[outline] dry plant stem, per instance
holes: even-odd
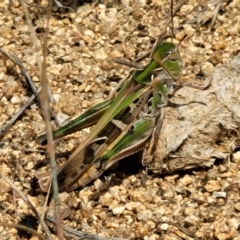
[[[180,0],[174,10],[171,9],[172,13],[172,16],[169,17],[167,22],[166,25],[165,29],[158,35],[157,40],[154,44],[151,51],[151,55],[155,48],[158,43],[162,41],[160,40],[162,40],[165,35],[166,37],[167,25],[168,27],[171,22],[172,24],[173,25],[173,20],[172,20],[174,16],[183,5],[184,4],[184,0]],[[175,31],[172,29],[172,33],[173,32]],[[172,25],[172,28],[174,27]]]
[[[43,47],[42,52],[43,50],[43,59],[41,76],[41,80],[42,88],[40,93],[40,97],[42,105],[42,109],[46,127],[47,138],[48,146],[47,145],[48,153],[50,158],[50,162],[52,177],[53,196],[55,204],[55,215],[57,227],[57,231],[58,237],[59,240],[63,240],[64,238],[63,233],[61,216],[60,207],[60,201],[58,193],[57,172],[57,168],[55,159],[55,155],[53,139],[52,133],[50,113],[50,108],[48,98],[49,100],[48,89],[48,83],[46,74],[47,68],[47,41],[49,30],[49,24],[51,5],[51,0],[47,8],[47,20],[46,24],[44,40]]]
[[[27,108],[30,106],[35,98],[38,98],[38,95],[40,90],[37,90],[23,65],[20,59],[16,56],[12,54],[7,52],[3,49],[0,48],[0,53],[4,54],[15,64],[20,68],[21,72],[21,73],[25,78],[33,93],[33,94],[29,99],[15,114],[9,121],[0,131],[0,139],[3,138],[3,137],[9,129],[21,115],[25,110]],[[57,126],[59,126],[59,123],[56,118],[55,119],[55,123],[56,121]],[[49,90],[48,92],[51,97],[51,94]],[[55,117],[54,113],[52,115]],[[53,102],[52,98],[51,101],[52,102]]]
[[[14,184],[15,183],[12,183],[10,179],[9,179],[0,172],[0,177],[4,179],[13,189],[13,190],[17,192],[18,194],[26,203],[35,215],[41,224],[43,228],[43,229],[47,235],[48,239],[52,240],[52,237],[50,232],[46,224],[39,214],[36,209],[28,199],[24,193],[19,190]]]
[[[63,225],[63,229],[66,237],[73,237],[74,239],[78,239],[95,240],[125,240],[127,239],[119,238],[109,237],[104,237],[91,234],[79,231],[77,231],[67,226]],[[56,225],[55,221],[51,216],[47,215],[46,218],[47,221],[55,225]]]
[[[41,240],[45,240],[45,238],[40,234],[36,231],[32,229],[22,225],[16,224],[10,224],[0,223],[0,225],[5,227],[12,228],[20,229],[30,233],[35,236],[36,236]]]
[[[41,216],[44,220],[45,217],[45,213],[47,208],[48,201],[47,201],[49,198],[50,193],[51,183],[50,185],[46,196],[46,200],[44,202],[43,210]],[[41,225],[39,225],[37,231],[39,232],[41,229]]]
[[[187,235],[188,236],[196,240],[198,240],[198,239],[193,232],[190,231],[181,225],[182,224],[177,223],[167,222],[168,224],[173,226],[177,228]]]
[[[0,133],[0,137],[1,139],[1,135],[4,135],[6,132],[14,122],[22,113],[32,102],[35,98],[36,96],[37,100],[39,98],[38,96],[41,89],[36,89],[35,85],[34,85],[32,80],[28,74],[20,59],[16,56],[12,54],[7,52],[3,49],[0,48],[0,52],[4,54],[15,64],[20,68],[22,74],[26,80],[27,83],[33,93],[34,96],[31,96],[30,98],[22,107],[12,118],[7,126],[9,127],[1,134],[1,131]],[[50,88],[48,88],[48,93],[50,98],[50,102],[54,104],[56,104],[55,103],[54,99],[50,90]],[[51,114],[54,118],[57,126],[58,128],[60,125],[58,119],[56,118],[56,114],[53,112],[51,112]]]
[[[217,5],[214,10],[213,15],[213,16],[209,30],[210,32],[216,20],[218,14],[222,5],[222,0],[220,0],[217,4]]]
[[[25,110],[28,106],[30,106],[35,98],[35,95],[32,95],[28,101],[23,105],[11,119],[0,131],[0,139],[4,136],[9,129],[19,117]]]
[[[1,47],[0,50],[1,53],[6,55],[14,64],[18,65],[19,69],[20,67],[21,73],[25,78],[27,82],[27,83],[31,89],[33,93],[36,97],[38,96],[38,92],[32,81],[23,65],[21,61],[18,57],[13,54],[7,52],[3,49]]]
[[[0,134],[0,139],[4,136],[9,129],[19,117],[25,110],[28,106],[30,106],[33,101],[38,94],[38,93],[30,78],[20,60],[15,55],[11,54],[0,48],[0,53],[5,54],[13,63],[18,65],[21,70],[22,75],[23,75],[28,83],[34,94],[30,97],[30,98],[17,112],[5,126],[1,129]]]
[[[21,73],[25,78],[28,85],[31,89],[31,90],[37,99],[39,94],[39,93],[41,89],[37,90],[32,80],[28,74],[20,59],[16,56],[12,54],[7,52],[4,50],[0,48],[0,52],[1,52],[7,56],[13,63],[17,64],[21,71]],[[48,87],[48,92],[51,102],[51,103],[55,103],[54,98],[53,98],[50,90]],[[51,114],[54,115],[54,116],[57,126],[59,126],[59,122],[58,121],[55,117],[55,114],[53,113]]]
[[[49,0],[49,7],[47,10],[47,16],[48,14],[46,32],[44,40],[43,51],[43,61],[44,69],[42,66],[40,55],[38,50],[41,50],[40,45],[32,25],[30,15],[23,0],[20,0],[27,21],[31,36],[32,42],[35,48],[39,72],[41,75],[42,90],[41,88],[40,98],[42,103],[43,114],[45,118],[46,130],[47,134],[48,146],[48,153],[49,151],[51,169],[52,169],[53,182],[57,183],[56,172],[56,166],[53,141],[51,126],[50,121],[50,110],[48,102],[48,86],[46,76],[46,59],[47,45],[48,25],[50,17],[50,10],[53,3]],[[54,194],[55,206],[56,207],[55,211],[57,222],[58,239],[63,239],[63,232],[61,226],[60,202],[58,195],[58,188],[57,184],[53,184],[53,190]]]
[[[42,69],[41,58],[39,54],[39,50],[41,49],[41,46],[39,42],[34,29],[32,23],[30,16],[30,15],[24,1],[22,0],[20,0],[22,8],[23,8],[24,15],[25,15],[30,32],[31,37],[34,48],[35,47],[38,67],[40,74],[42,71]]]
[[[33,93],[37,98],[38,96],[40,89],[38,91],[35,86],[32,80],[28,74],[20,59],[16,56],[10,53],[9,53],[2,49],[0,49],[0,53],[1,52],[7,56],[13,63],[17,64],[21,71],[21,73],[25,78],[27,83],[31,89]],[[48,87],[48,93],[50,97],[51,102],[54,103],[56,103],[55,102],[52,96],[50,89]]]

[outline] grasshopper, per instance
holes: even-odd
[[[159,74],[163,70],[169,79],[176,80],[180,77],[182,70],[182,60],[180,54],[176,45],[171,42],[162,42],[156,47],[152,54],[150,63],[146,65],[143,69],[138,70],[126,78],[124,85],[117,94],[114,100],[110,100],[96,105],[91,108],[79,117],[66,125],[60,128],[53,133],[54,138],[56,139],[80,129],[96,124],[83,142],[72,154],[64,165],[57,171],[57,176],[59,187],[59,191],[71,191],[86,184],[100,176],[102,173],[116,162],[134,153],[143,149],[150,140],[148,153],[156,149],[157,140],[156,135],[159,131],[163,117],[161,113],[161,106],[167,96],[169,86]],[[45,173],[36,175],[39,181],[42,191],[46,192],[50,186],[51,180],[51,175],[49,171]],[[44,141],[45,135],[37,137],[39,142]]]

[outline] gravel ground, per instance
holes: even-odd
[[[142,176],[146,171],[135,156],[123,161],[116,167],[108,171],[99,179],[80,190],[60,194],[63,212],[64,224],[74,229],[104,237],[112,237],[130,239],[240,239],[239,229],[240,213],[240,200],[238,192],[240,158],[236,144],[232,147],[232,142],[238,140],[238,128],[235,126],[231,136],[222,136],[218,140],[223,142],[231,137],[232,141],[228,143],[228,153],[224,159],[217,158],[213,167],[179,171],[169,174],[149,174],[145,186],[142,185]],[[47,75],[52,94],[56,103],[53,107],[59,121],[63,121],[69,116],[81,113],[97,103],[104,101],[122,78],[129,72],[130,68],[113,62],[113,58],[135,59],[150,50],[159,34],[163,31],[169,18],[169,1],[152,0],[130,1],[104,0],[88,4],[66,3],[73,7],[76,13],[72,12],[67,9],[53,9],[50,21],[50,30],[48,44],[48,62]],[[179,47],[184,63],[183,75],[179,81],[186,84],[206,84],[206,78],[212,79],[213,70],[224,65],[229,72],[239,76],[238,69],[229,64],[240,49],[240,15],[240,4],[239,0],[227,1],[205,1],[186,0],[174,19],[175,36],[173,42],[178,43],[186,33],[186,38]],[[46,164],[46,148],[37,144],[35,140],[36,135],[44,131],[44,124],[39,106],[36,100],[13,125],[0,141],[0,172],[12,180],[18,189],[24,192],[40,214],[43,212],[43,206],[46,195],[33,187],[32,183],[36,172],[42,165]],[[2,0],[0,4],[0,47],[6,51],[16,55],[22,62],[37,88],[40,86],[36,55],[41,53],[41,45],[34,48],[20,1]],[[0,127],[2,128],[19,108],[28,100],[31,95],[19,70],[6,56],[0,54]],[[0,223],[18,223],[32,212],[19,195],[13,193],[11,188],[0,178]],[[44,27],[46,16],[44,9],[39,7],[46,5],[46,1],[26,2],[38,40],[42,43],[44,35]],[[69,135],[56,144],[60,163],[65,162],[69,154],[90,130],[86,129],[80,133]],[[17,230],[0,226],[0,239],[17,239]],[[51,211],[52,201],[49,205],[49,215]],[[22,240],[31,238],[23,236]],[[231,74],[227,80],[231,81]],[[175,132],[170,133],[174,136]]]

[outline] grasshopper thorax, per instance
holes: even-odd
[[[152,58],[168,72],[174,80],[176,80],[181,76],[182,70],[182,59],[178,50],[177,46],[171,42],[165,42],[161,43],[157,46],[152,55]]]

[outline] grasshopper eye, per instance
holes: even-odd
[[[170,50],[167,54],[166,59],[170,60],[171,61],[178,61],[179,59],[178,54],[177,56],[176,50],[172,50],[174,51]]]

